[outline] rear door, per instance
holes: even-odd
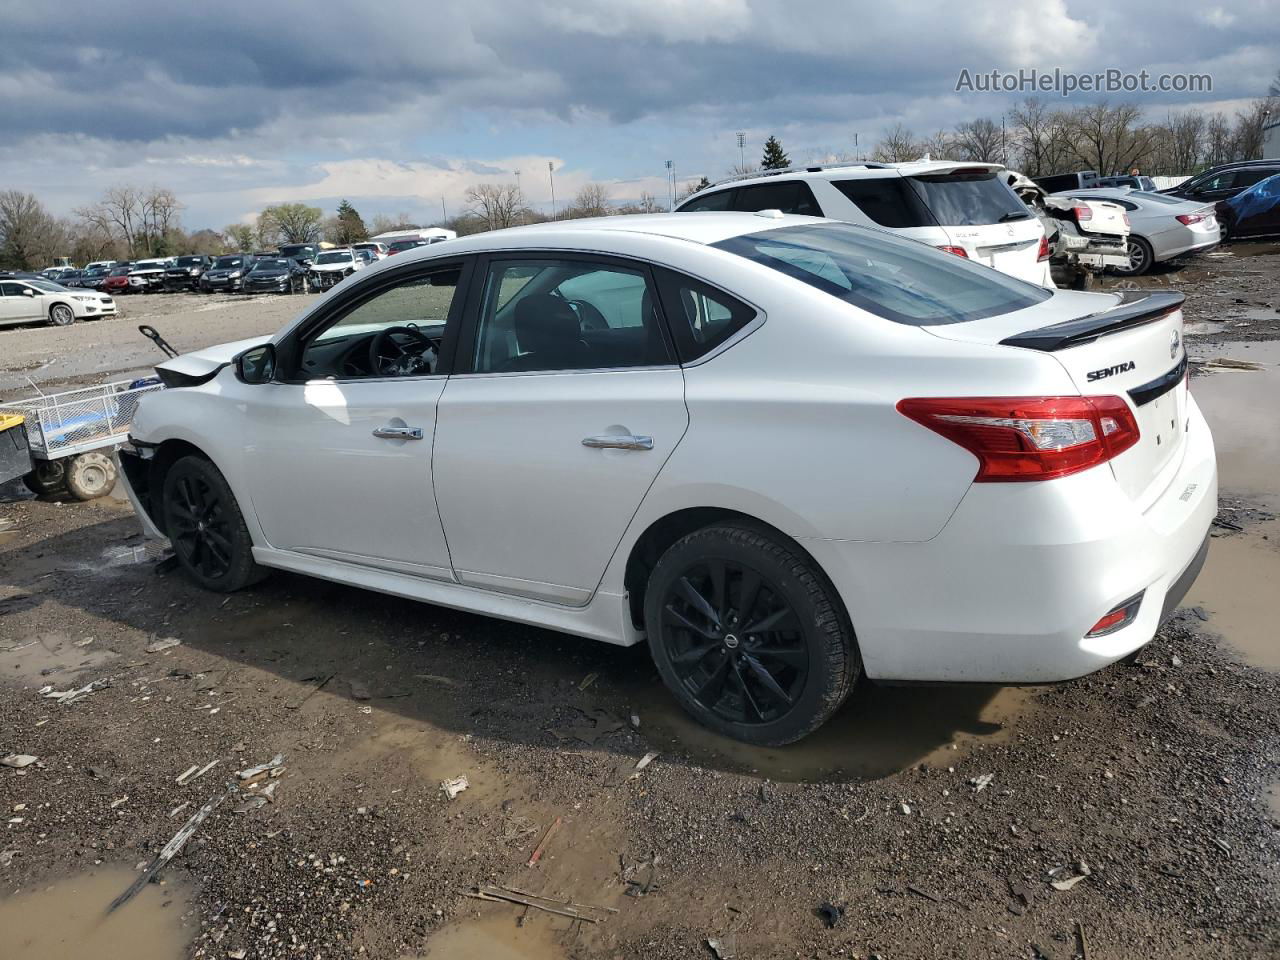
[[[1040,242],[1044,234],[1043,226],[996,172],[983,168],[960,168],[949,172],[911,176],[907,178],[953,246],[962,248],[970,259],[1032,283],[1043,283],[1046,275],[1045,263],[1039,260]]]
[[[492,257],[482,269],[458,349],[458,371],[446,384],[439,406],[434,468],[437,499],[457,580],[494,591],[572,605],[588,602],[631,518],[687,427],[683,377],[658,314],[649,268],[632,262],[573,254]]]

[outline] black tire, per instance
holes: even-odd
[[[855,637],[831,585],[807,557],[778,535],[746,525],[726,524],[704,528],[682,538],[664,553],[651,573],[645,597],[645,623],[650,649],[660,675],[683,708],[704,725],[724,735],[756,745],[776,746],[794,742],[814,731],[841,707],[862,669]]]
[[[1147,273],[1154,264],[1154,255],[1150,244],[1143,238],[1131,235],[1128,239],[1128,251],[1130,262],[1127,267],[1114,267],[1115,272],[1124,276],[1139,276]]]
[[[162,506],[166,529],[182,570],[198,585],[211,591],[229,593],[261,580],[268,572],[255,562],[252,555],[252,542],[234,495],[222,474],[208,459],[192,455],[176,460],[164,477]]]
[[[82,502],[108,495],[114,487],[118,476],[118,471],[115,461],[108,455],[100,451],[91,451],[77,455],[70,459],[65,472],[66,486],[71,495]]]
[[[66,476],[65,463],[61,461],[42,461],[35,462],[33,470],[23,476],[23,482],[27,489],[38,496],[47,496],[58,495],[66,492]]]
[[[75,315],[73,310],[69,305],[61,303],[56,303],[50,307],[49,316],[50,323],[55,326],[68,326],[75,322]]]

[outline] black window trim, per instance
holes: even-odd
[[[679,369],[680,364],[650,260],[570,249],[538,248],[526,250],[517,249],[487,252],[479,256],[472,272],[465,308],[454,348],[455,365],[450,376],[471,379],[502,377],[554,376],[615,372]],[[493,262],[543,260],[567,260],[619,267],[641,273],[652,292],[653,307],[669,360],[664,364],[657,364],[527,371],[475,371],[474,367],[485,284]]]
[[[296,377],[303,345],[310,337],[331,325],[353,310],[394,287],[430,274],[458,268],[461,273],[445,324],[435,373],[414,377],[343,377],[323,378],[336,383],[393,382],[446,378],[451,374],[465,304],[477,258],[473,255],[455,255],[413,262],[364,278],[339,297],[321,305],[284,334],[276,345],[278,357],[277,369],[293,371],[293,378],[278,377],[276,382],[297,385],[315,382],[315,377]]]

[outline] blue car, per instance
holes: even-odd
[[[1224,239],[1243,239],[1280,236],[1280,173],[1262,180],[1231,198],[1218,202],[1215,209],[1222,228]]]

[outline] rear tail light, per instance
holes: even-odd
[[[1077,221],[1081,223],[1092,219],[1092,209],[1086,205],[1075,205],[1072,209]]]
[[[940,245],[936,248],[944,252],[959,256],[967,259],[968,255],[964,248],[959,246],[945,245]]]
[[[1050,259],[1050,248],[1047,236],[1041,236],[1037,258],[1037,262],[1045,261]]]
[[[896,404],[899,412],[972,452],[980,463],[974,482],[1008,482],[1045,480],[1065,476],[1106,462],[1136,444],[1141,434],[1128,402],[1117,396],[1092,397],[1047,397],[907,398]]]
[[[1140,609],[1145,590],[1118,605],[1106,614],[1085,634],[1086,638],[1100,637],[1117,631],[1129,625],[1136,617]]]
[[[1207,218],[1203,215],[1199,214],[1188,214],[1184,215],[1177,215],[1176,218],[1179,222],[1185,225],[1192,225],[1201,222]]]

